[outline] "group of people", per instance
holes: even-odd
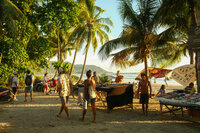
[[[79,120],[83,121],[85,118],[85,117],[87,110],[88,103],[92,104],[91,105],[92,110],[93,114],[93,118],[92,122],[96,123],[96,111],[95,102],[98,95],[96,92],[96,84],[100,83],[99,82],[98,76],[96,71],[93,72],[93,77],[92,75],[92,71],[90,70],[89,69],[86,73],[87,79],[83,82],[84,86],[83,97],[84,104],[83,109],[82,116]],[[65,72],[60,72],[59,76],[58,77],[58,81],[57,90],[58,90],[61,101],[61,107],[59,112],[57,115],[57,117],[60,117],[63,110],[65,109],[66,114],[66,118],[69,119],[70,117],[67,105],[70,93],[70,90],[72,90],[72,83],[71,85],[69,78],[63,73]],[[120,73],[120,71],[117,71],[117,76],[115,80],[115,82],[120,83],[124,82],[123,81],[123,77]]]
[[[33,101],[33,86],[34,76],[32,75],[31,74],[29,70],[28,70],[26,75],[24,76],[25,86],[25,98],[24,102],[27,102],[27,96],[28,94],[26,93],[30,93],[31,101]],[[19,82],[18,77],[18,73],[19,72],[15,71],[13,76],[11,78],[11,87],[13,91],[13,101],[17,101],[17,98],[16,98]]]
[[[83,94],[84,106],[82,114],[82,116],[80,119],[82,122],[85,118],[86,112],[88,103],[91,103],[92,110],[93,114],[93,118],[92,122],[96,122],[96,110],[95,105],[96,97],[96,93],[95,86],[96,88],[96,83],[98,83],[98,78],[95,71],[93,74],[94,74],[92,77],[92,71],[90,70],[89,69],[86,73],[87,78],[84,82],[84,92]],[[69,99],[69,95],[71,94],[72,90],[72,83],[71,83],[69,78],[65,73],[64,71],[60,71],[59,74],[57,81],[57,87],[58,93],[60,97],[61,103],[61,107],[59,112],[57,115],[57,117],[60,117],[63,110],[65,110],[66,116],[67,119],[71,118],[69,113],[67,104]]]
[[[152,89],[151,84],[148,80],[146,74],[142,73],[141,76],[141,80],[139,81],[137,94],[139,94],[140,91],[140,104],[142,104],[142,108],[143,112],[144,115],[148,115],[148,110],[149,98],[151,98],[152,94]],[[190,83],[189,86],[188,86],[184,88],[184,92],[187,94],[194,94],[195,92],[194,83]],[[164,96],[166,93],[166,87],[165,85],[161,85],[161,87],[156,95],[156,96],[161,95],[159,96]],[[162,111],[162,109],[163,105],[160,105],[160,111]]]
[[[33,89],[34,77],[31,73],[30,70],[27,70],[25,77],[24,75],[25,89],[25,98],[24,102],[27,102],[28,93],[30,93],[30,97],[32,102],[33,100]],[[13,91],[13,101],[18,101],[17,97],[16,99],[17,91],[19,86],[18,73],[16,70],[13,74],[15,74],[9,78],[11,78],[11,87]],[[44,94],[48,94],[49,90],[49,85],[48,74],[46,73],[45,72],[43,82],[44,90]],[[53,80],[53,82],[51,86],[52,86],[56,87],[57,81],[58,80]]]
[[[93,77],[92,75],[92,71],[88,70],[86,73],[87,78],[84,82],[84,86],[83,97],[84,105],[83,109],[82,116],[80,119],[82,122],[85,118],[85,116],[87,111],[87,107],[88,103],[91,103],[92,110],[93,114],[93,118],[92,122],[96,122],[96,110],[95,103],[97,95],[96,92],[96,86],[99,82],[98,77],[96,72],[93,72]],[[67,74],[66,74],[64,69],[59,69],[59,74],[57,78],[57,91],[61,101],[61,107],[59,112],[56,117],[60,117],[63,110],[65,110],[66,114],[66,118],[69,119],[70,117],[67,104],[69,99],[69,97],[72,92],[73,87],[70,79]],[[143,112],[144,115],[148,115],[148,110],[149,98],[151,98],[152,90],[151,84],[148,80],[146,74],[142,73],[141,76],[141,80],[139,81],[137,94],[141,93],[140,94],[140,104],[142,104],[142,108]],[[33,86],[34,76],[30,74],[30,73],[29,69],[24,77],[25,85],[25,98],[24,102],[27,102],[27,93],[30,93],[31,101],[33,101]],[[13,98],[14,101],[17,101],[16,96],[17,88],[19,83],[17,75],[18,75],[17,71],[13,74],[12,80],[12,84],[11,86],[13,90],[14,95]],[[195,92],[194,85],[195,84],[191,83],[185,89],[185,93],[191,94]],[[45,73],[44,80],[44,92],[47,93],[48,87],[48,77],[47,73]],[[120,71],[117,71],[117,77],[115,78],[115,82],[118,83],[122,83],[123,81],[123,77],[120,73]],[[162,85],[159,91],[155,96],[160,95],[164,96],[166,87],[165,85]],[[161,110],[162,110],[162,105],[160,106]]]
[[[54,91],[57,92],[57,78],[55,76],[50,80],[49,81],[48,74],[49,73],[45,73],[44,75],[43,82],[44,90],[44,94],[48,95],[49,93],[49,88],[54,88]]]

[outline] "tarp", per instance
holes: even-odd
[[[149,67],[148,69],[149,73],[149,77],[151,80],[152,77],[157,78],[162,78],[166,76],[171,70],[169,69],[155,68]],[[141,71],[136,78],[137,79],[141,79],[141,74],[144,73],[145,73],[145,69]]]
[[[181,66],[172,70],[171,72],[166,75],[167,80],[168,79],[172,79],[179,83],[180,84],[184,86],[188,86],[189,84],[190,83],[195,81],[196,79],[196,72],[195,65],[193,64],[191,65],[187,65]]]

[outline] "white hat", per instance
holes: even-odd
[[[16,72],[15,70],[14,75],[18,74],[17,70]]]

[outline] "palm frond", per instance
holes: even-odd
[[[100,19],[96,19],[95,22],[108,25],[111,26],[113,26],[114,25],[111,19],[109,18],[98,18]]]
[[[94,54],[96,50],[98,44],[97,43],[96,32],[94,30],[92,33],[92,45],[94,50]]]
[[[113,40],[112,40],[105,43],[101,48],[98,53],[98,54],[102,60],[107,59],[112,51],[114,50],[118,50],[117,49],[125,47],[126,41],[122,38],[118,38]]]

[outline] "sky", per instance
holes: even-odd
[[[122,31],[122,25],[123,27],[122,21],[119,14],[118,8],[119,4],[118,0],[96,0],[96,5],[107,11],[100,16],[103,17],[108,17],[113,21],[114,25],[114,27],[111,27],[111,33],[108,34],[110,39],[113,39],[119,37],[119,36]],[[115,72],[118,70],[120,70],[122,72],[139,72],[144,69],[144,65],[143,63],[132,67],[128,67],[125,69],[123,69],[119,67],[117,67],[113,64],[111,64],[111,60],[110,58],[106,60],[102,61],[97,54],[101,46],[100,42],[98,45],[98,47],[95,53],[92,47],[90,47],[86,64],[89,65],[95,65],[100,67],[110,72]],[[82,50],[78,52],[75,64],[83,64],[84,60],[84,47]],[[173,66],[167,69],[171,69],[184,65],[189,64],[189,60],[190,61],[188,57],[184,57],[179,64]],[[74,52],[72,52],[72,56],[68,56],[67,60],[64,61],[72,62],[73,60]],[[51,60],[55,60],[58,58],[56,57],[55,57]]]

